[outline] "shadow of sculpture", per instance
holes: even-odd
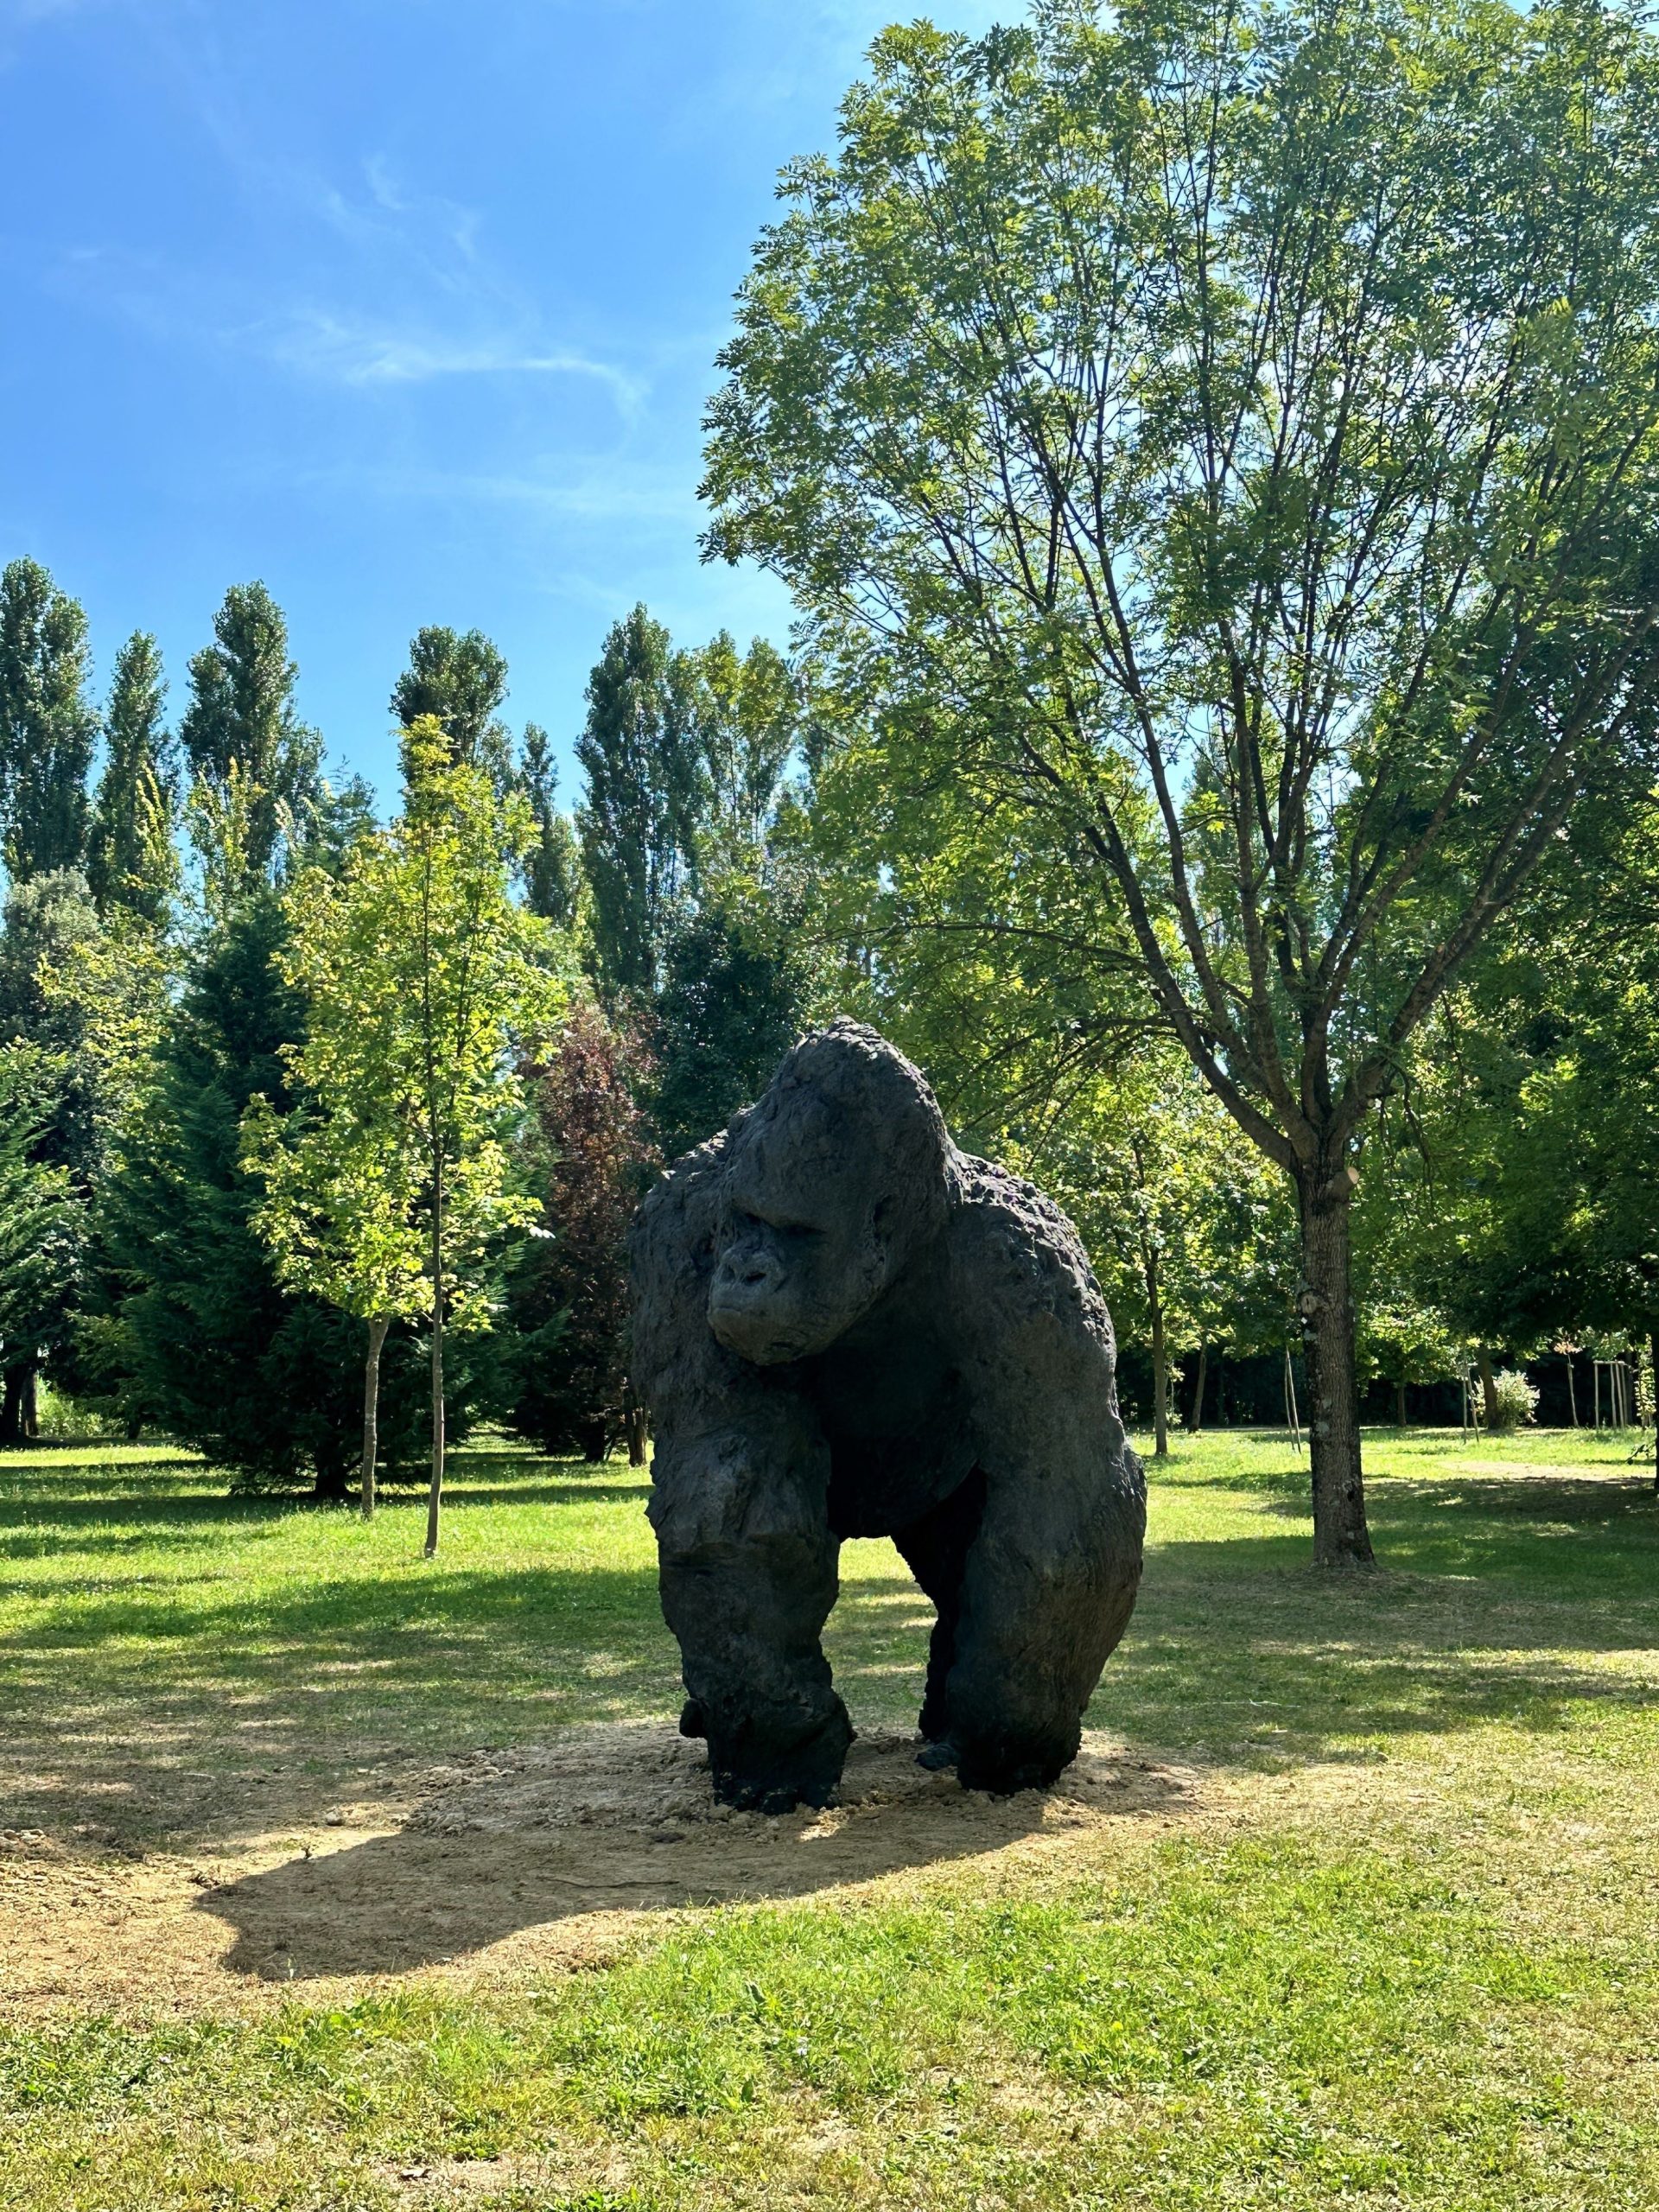
[[[920,1738],[893,1731],[856,1742],[835,1805],[772,1817],[716,1806],[709,1791],[705,1751],[651,1723],[575,1729],[550,1745],[475,1756],[432,1777],[430,1790],[403,1829],[287,1861],[203,1895],[199,1904],[237,1931],[226,1966],[244,1974],[282,1980],[406,1971],[461,1959],[522,1931],[597,1912],[799,1898],[905,1871],[992,1853],[1027,1837],[1085,1829],[1183,1807],[1192,1791],[1191,1777],[1130,1758],[1095,1738],[1052,1790],[997,1798],[961,1789],[951,1775],[923,1771],[914,1759]]]

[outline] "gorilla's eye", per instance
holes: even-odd
[[[734,1226],[741,1230],[806,1238],[821,1236],[824,1232],[820,1225],[815,1223],[793,1219],[779,1214],[761,1215],[750,1210],[734,1205],[732,1209],[731,1217]]]

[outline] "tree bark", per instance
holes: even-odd
[[[630,1467],[645,1467],[647,1457],[648,1422],[645,1406],[635,1397],[630,1385],[626,1392],[625,1408],[625,1421]]]
[[[1395,1382],[1395,1426],[1402,1431],[1408,1427],[1406,1385],[1402,1380]]]
[[[1345,1569],[1369,1569],[1375,1562],[1366,1521],[1361,1461],[1351,1284],[1351,1207],[1357,1178],[1345,1162],[1332,1173],[1317,1166],[1298,1179],[1303,1276],[1300,1300],[1309,1393],[1308,1427],[1316,1567]]]
[[[435,1160],[432,1229],[431,1467],[424,1556],[435,1557],[438,1546],[445,1456],[444,1353],[443,1202],[442,1157],[440,1150]]]
[[[1149,1249],[1143,1250],[1143,1267],[1150,1313],[1154,1389],[1154,1457],[1161,1459],[1168,1456],[1168,1396],[1169,1379],[1166,1332],[1156,1251]]]
[[[1207,1344],[1200,1343],[1196,1383],[1187,1425],[1190,1433],[1198,1434],[1202,1433],[1203,1409],[1207,1381]]]
[[[38,1434],[36,1371],[34,1361],[25,1361],[6,1367],[3,1378],[3,1396],[0,1400],[0,1443],[20,1443]]]
[[[1484,1346],[1478,1354],[1478,1367],[1482,1388],[1484,1426],[1489,1435],[1497,1433],[1498,1421],[1498,1409],[1494,1372],[1489,1351]]]
[[[372,1520],[376,1501],[376,1467],[378,1457],[378,1409],[381,1356],[390,1324],[391,1316],[375,1316],[368,1321],[369,1338],[365,1362],[363,1445],[359,1492],[360,1510],[365,1520]]]
[[[1566,1364],[1571,1427],[1576,1431],[1580,1425],[1577,1411],[1573,1367],[1574,1355],[1570,1349],[1563,1354]]]

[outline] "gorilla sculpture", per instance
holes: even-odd
[[[890,1535],[937,1611],[921,1719],[925,1764],[957,1767],[963,1784],[1002,1793],[1050,1783],[1077,1752],[1083,1711],[1132,1611],[1142,1560],[1145,1484],[1118,1417],[1110,1319],[1073,1228],[1030,1184],[957,1150],[920,1073],[874,1031],[842,1019],[791,1050],[758,1104],[674,1167],[644,1202],[632,1236],[635,1381],[652,1415],[657,1437],[650,1515],[658,1539],[663,1610],[681,1647],[688,1698],[682,1729],[708,1737],[715,1793],[728,1802],[772,1811],[828,1802],[854,1734],[818,1640],[837,1592],[837,1547],[843,1537]]]

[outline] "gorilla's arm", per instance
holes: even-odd
[[[683,1161],[647,1198],[632,1237],[634,1382],[653,1413],[656,1433],[650,1516],[658,1535],[664,1613],[682,1649],[685,1687],[708,1738],[716,1791],[730,1802],[777,1809],[828,1799],[853,1733],[820,1647],[820,1632],[837,1595],[836,1545],[828,1526],[829,1447],[802,1394],[721,1348],[707,1325],[708,1293],[715,1257],[718,1181],[726,1143],[722,1138]]]
[[[965,1368],[974,1381],[977,1458],[988,1482],[983,1515],[966,1565],[952,1666],[945,1684],[945,1726],[965,1785],[1003,1790],[1051,1783],[1078,1750],[1083,1712],[1134,1608],[1144,1539],[1145,1491],[1139,1463],[1127,1447],[1116,1404],[1110,1319],[1079,1243],[1066,1218],[1030,1186],[980,1161],[969,1161],[963,1202],[950,1229],[950,1297]]]

